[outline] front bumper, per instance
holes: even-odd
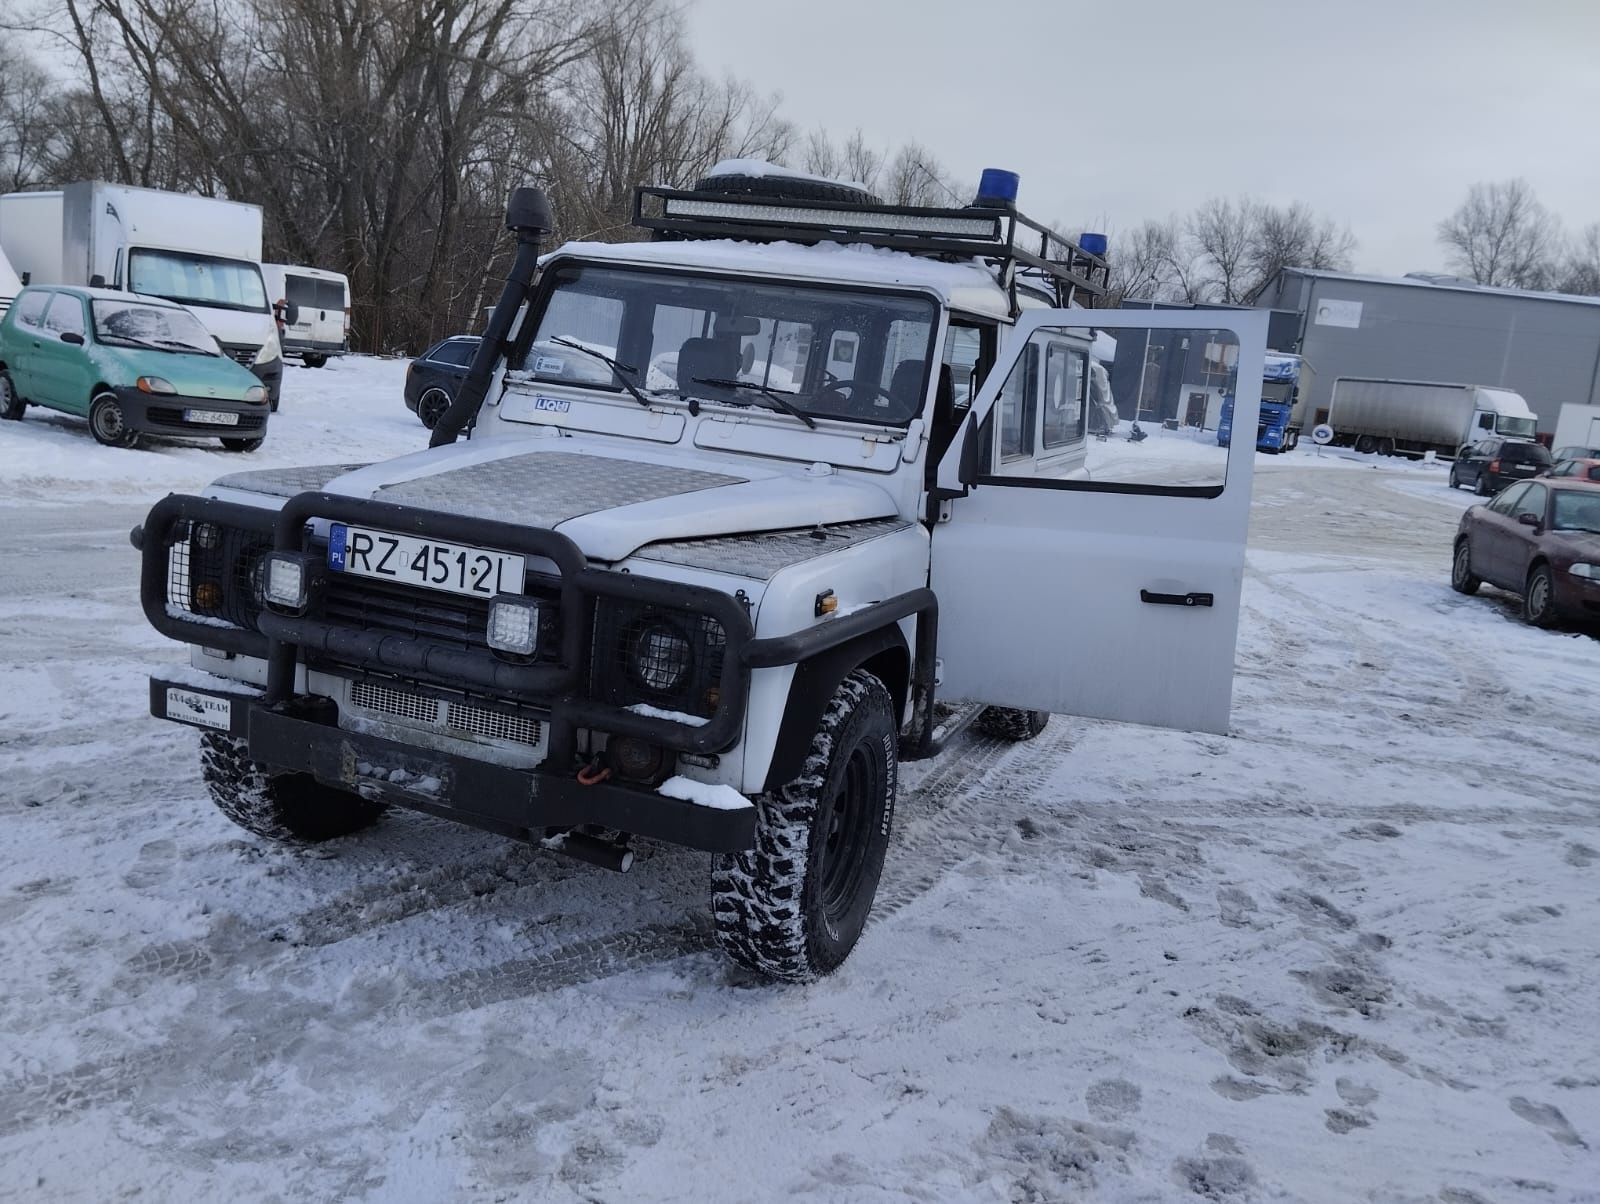
[[[321,341],[309,338],[297,338],[293,336],[286,336],[281,339],[282,351],[287,355],[298,355],[307,353],[332,357],[347,354],[347,346],[344,342],[334,341]]]
[[[582,785],[574,772],[515,769],[342,729],[331,721],[331,708],[299,708],[293,703],[272,707],[256,696],[153,677],[150,684],[151,715],[245,739],[252,759],[285,771],[309,773],[326,784],[402,807],[433,814],[516,839],[539,840],[549,831],[594,825],[707,851],[734,852],[749,848],[754,840],[755,807],[725,811],[667,798],[646,788],[607,784]],[[191,705],[195,695],[214,701],[208,707]]]
[[[140,433],[191,438],[232,437],[251,439],[264,437],[270,407],[260,403],[144,393],[131,385],[114,389],[123,412],[124,422],[129,429]],[[190,421],[185,416],[186,411],[202,411],[238,414],[237,424],[210,423]]]

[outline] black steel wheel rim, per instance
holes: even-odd
[[[1470,555],[1468,546],[1464,543],[1457,549],[1454,565],[1457,584],[1464,583],[1469,575],[1470,565]]]
[[[117,439],[124,433],[124,424],[120,406],[114,401],[107,401],[95,408],[93,418],[97,431],[105,438],[109,440]]]
[[[1540,572],[1535,574],[1529,586],[1529,611],[1536,618],[1543,618],[1549,604],[1550,582],[1547,573]]]
[[[865,875],[874,822],[874,803],[878,774],[866,745],[861,744],[852,751],[837,791],[824,802],[824,812],[819,818],[823,831],[819,852],[820,900],[823,911],[830,920],[837,922],[850,911]]]

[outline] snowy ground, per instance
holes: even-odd
[[[1468,495],[1450,493],[1440,467],[1383,468],[1345,452],[1260,458],[1232,736],[1197,736],[1059,718],[1029,747],[969,738],[932,766],[909,767],[884,884],[865,939],[839,975],[804,989],[752,984],[707,948],[706,857],[653,847],[622,877],[412,814],[395,813],[370,835],[305,855],[265,846],[234,829],[203,799],[190,732],[145,718],[144,667],[182,659],[140,619],[126,532],[152,498],[248,462],[213,452],[114,453],[34,414],[0,428],[0,1006],[0,1198],[35,1200],[906,1200],[1368,1200],[1466,1204],[1600,1200],[1599,819],[1594,781],[1600,641],[1522,627],[1507,596],[1459,597],[1447,588],[1449,533]],[[400,365],[355,362],[291,374],[285,408],[257,462],[365,458],[421,447],[424,433],[398,400]]]

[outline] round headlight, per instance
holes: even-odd
[[[658,693],[668,693],[680,688],[689,674],[692,660],[692,651],[689,641],[678,628],[665,620],[649,620],[637,629],[628,645],[628,670],[638,684]]]
[[[258,403],[262,403],[268,400],[267,390],[263,386],[257,385],[249,388],[245,391],[244,398],[245,402]]]

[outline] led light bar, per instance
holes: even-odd
[[[936,217],[880,212],[825,209],[730,201],[678,198],[665,198],[665,215],[670,218],[697,218],[743,221],[766,224],[851,229],[995,240],[1000,238],[1000,216],[966,217]]]

